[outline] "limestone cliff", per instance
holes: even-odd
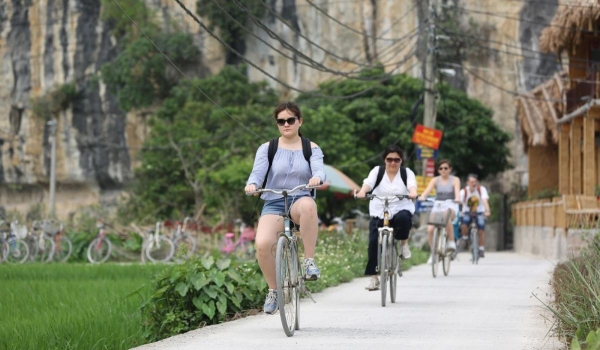
[[[97,201],[102,193],[118,189],[132,178],[137,153],[147,133],[145,120],[150,111],[124,113],[118,109],[116,99],[101,85],[89,84],[90,76],[99,71],[100,67],[116,57],[119,38],[112,37],[109,26],[100,19],[101,0],[1,0],[0,6],[0,99],[0,205],[22,205],[41,200],[45,195],[49,171],[48,127],[31,113],[31,100],[64,83],[75,82],[79,88],[78,98],[59,116],[57,176],[64,193],[73,193],[68,198],[89,197],[84,203]],[[350,72],[376,61],[385,62],[389,71],[406,72],[417,77],[421,76],[421,60],[425,51],[425,19],[427,15],[427,1],[413,0],[311,0],[322,12],[305,0],[264,0],[276,10],[268,13],[261,19],[267,26],[304,54],[332,69]],[[531,1],[460,0],[465,9],[464,20],[471,18],[494,28],[488,42],[480,41],[479,45],[497,53],[490,60],[468,59],[462,63],[466,69],[457,68],[462,87],[471,95],[494,109],[496,121],[512,134],[518,135],[512,92],[529,89],[559,69],[554,58],[537,54],[539,33],[552,18],[558,5],[558,0],[547,0],[543,3]],[[295,89],[310,90],[320,81],[339,77],[299,64],[299,58],[291,60],[280,55],[250,34],[246,40],[244,55],[263,70]],[[176,23],[177,27],[192,32],[202,52],[203,64],[215,73],[224,65],[225,49],[204,31],[171,0],[145,0],[159,21]],[[266,80],[284,95],[294,95],[294,91],[268,78],[258,69],[250,67],[248,73],[252,80]],[[255,25],[248,25],[256,35],[278,48],[283,46]],[[516,141],[513,151],[517,167],[522,156]],[[196,14],[196,0],[184,0],[185,4]],[[6,185],[20,185],[20,197]],[[24,197],[22,188],[29,188],[31,193]],[[323,12],[337,19],[342,25],[327,17]],[[477,39],[481,33],[471,33]],[[402,59],[414,53],[413,58]]]

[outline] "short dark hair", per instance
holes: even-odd
[[[447,164],[449,168],[452,168],[452,166],[449,160],[447,159],[443,159],[441,160],[440,160],[437,166],[438,166],[438,169],[441,165],[446,164]]]
[[[399,146],[395,145],[388,145],[384,150],[382,154],[382,159],[385,160],[388,154],[393,153],[398,153],[401,159],[403,160],[404,158],[404,153],[402,149]]]
[[[471,178],[476,179],[474,180],[478,180],[478,175],[474,174],[475,173],[470,173],[469,175],[468,173],[467,180]]]

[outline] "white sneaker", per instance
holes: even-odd
[[[448,241],[446,245],[446,251],[455,251],[456,249],[456,243],[453,241]]]
[[[373,291],[379,290],[380,286],[380,283],[377,277],[376,276],[372,276],[370,279],[369,283],[365,288],[366,290]]]
[[[401,246],[401,254],[400,254],[402,259],[407,259],[411,258],[411,252],[409,248],[408,244],[406,244]]]
[[[428,265],[432,265],[432,255],[430,255],[427,262]]]

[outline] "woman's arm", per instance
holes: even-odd
[[[430,182],[424,192],[421,194],[420,199],[422,201],[424,201],[433,188],[437,183],[437,177],[434,177]]]
[[[455,201],[456,203],[460,202],[460,180],[459,178],[455,176],[454,179],[454,184]]]
[[[315,186],[319,185],[319,182],[325,183],[326,177],[324,170],[324,155],[321,149],[315,144],[311,142],[311,148],[312,154],[310,160],[310,165],[312,173],[312,176],[309,182],[310,186]],[[316,180],[317,177],[319,181]]]
[[[257,188],[262,185],[266,175],[268,167],[268,142],[259,147],[256,153],[253,168],[251,173],[246,183],[248,185],[254,184]]]

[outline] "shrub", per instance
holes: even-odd
[[[211,256],[200,259],[194,259],[165,271],[157,277],[153,284],[153,293],[147,301],[141,307],[145,330],[144,335],[149,342],[155,341],[200,327],[204,325],[219,323],[236,316],[243,312],[258,308],[262,305],[266,288],[266,284],[256,263],[244,264],[238,264],[229,259],[222,259],[216,260]]]

